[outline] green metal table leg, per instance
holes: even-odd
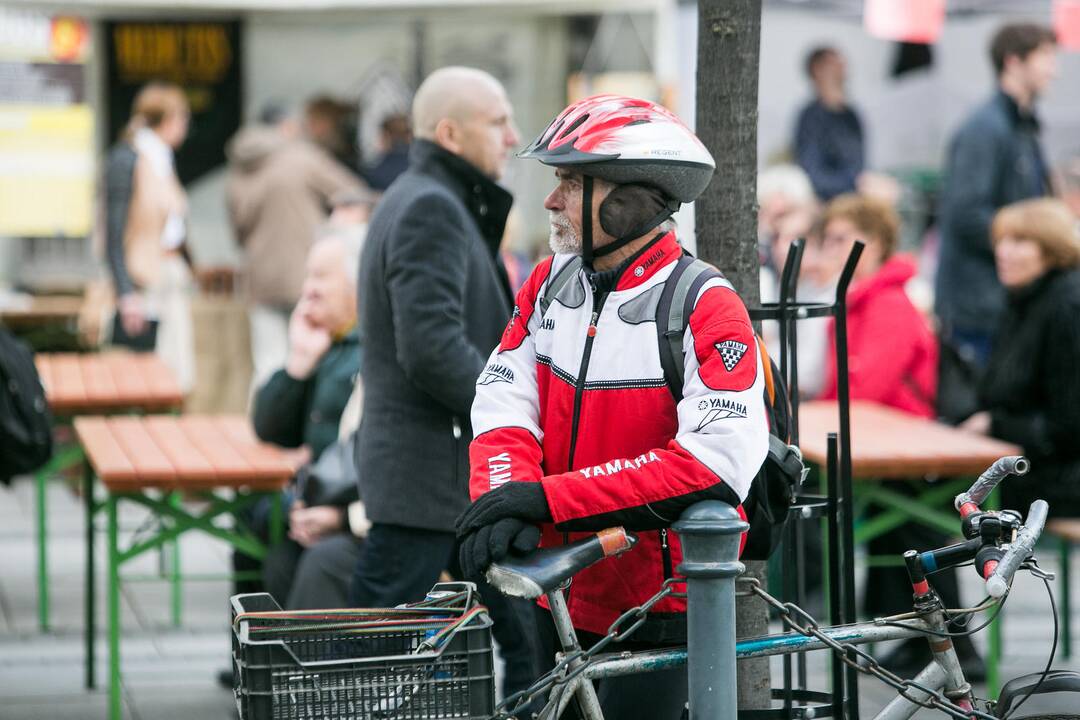
[[[282,496],[280,493],[274,493],[270,495],[271,503],[270,526],[270,534],[269,532],[270,545],[277,545],[283,541],[284,531],[283,527]]]
[[[1069,660],[1072,656],[1070,622],[1071,597],[1070,592],[1070,556],[1071,544],[1068,539],[1060,538],[1060,562],[1061,568],[1060,575],[1062,584],[1061,599],[1061,605],[1059,612],[1062,637],[1062,646],[1064,658]]]
[[[39,625],[41,632],[48,632],[50,624],[49,614],[50,610],[47,548],[48,544],[47,519],[47,481],[48,477],[44,468],[35,473],[37,519],[38,583],[38,607]]]
[[[85,622],[84,626],[85,642],[85,668],[86,672],[85,683],[88,689],[95,688],[95,674],[94,670],[96,629],[95,624],[96,615],[95,608],[95,577],[94,544],[95,539],[94,524],[96,510],[94,496],[93,471],[88,461],[83,461],[83,495],[85,511],[85,528],[86,560],[84,585]]]
[[[118,497],[109,492],[106,500],[108,516],[108,620],[109,630],[108,634],[109,652],[109,720],[121,720],[122,712],[120,677],[120,614],[119,559],[117,516]]]
[[[181,628],[182,620],[182,594],[180,548],[180,539],[178,535],[170,544],[170,565],[172,622],[174,627]],[[169,504],[176,509],[182,506],[180,494],[174,491],[169,498]]]

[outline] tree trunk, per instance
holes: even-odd
[[[698,0],[697,98],[696,133],[714,155],[718,171],[695,207],[698,255],[721,269],[749,307],[759,304],[759,260],[757,252],[756,188],[759,48],[760,44],[761,0]],[[738,666],[738,703],[741,710],[770,706],[770,678],[768,658],[741,661]],[[739,597],[736,620],[738,637],[766,634],[768,627],[767,607],[757,598]],[[765,580],[766,563],[749,561],[746,574]]]

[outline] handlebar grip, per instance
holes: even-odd
[[[983,472],[966,493],[956,496],[953,504],[958,511],[967,503],[973,503],[977,506],[983,501],[1004,478],[1010,475],[1024,475],[1030,470],[1030,463],[1025,456],[1006,456],[1000,458],[992,464],[990,468]]]
[[[1043,530],[1048,512],[1048,504],[1042,500],[1036,500],[1030,507],[1026,521],[994,571],[986,582],[987,593],[993,598],[998,599],[1006,594],[1014,574],[1019,567],[1030,555]]]
[[[605,557],[611,557],[619,555],[632,548],[636,538],[620,526],[605,529],[596,533],[596,537],[598,538]]]

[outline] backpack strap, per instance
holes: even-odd
[[[758,344],[759,355],[762,359],[766,397],[770,405],[774,405],[776,401],[776,383],[773,371],[773,365],[765,344],[764,340],[760,335],[756,335],[757,344]]]
[[[548,309],[565,285],[575,276],[582,266],[582,260],[581,256],[575,256],[557,271],[548,284],[539,301],[541,319],[545,316]]]
[[[722,273],[711,265],[688,254],[684,254],[677,262],[666,282],[657,307],[657,329],[661,364],[668,387],[677,403],[683,398],[684,372],[684,355],[683,340],[686,327],[701,288],[710,279],[723,277]]]

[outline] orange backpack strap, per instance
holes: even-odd
[[[775,404],[776,396],[775,381],[772,370],[772,363],[763,338],[759,335],[755,335],[759,349],[764,375],[765,387],[768,400],[771,405]]]

